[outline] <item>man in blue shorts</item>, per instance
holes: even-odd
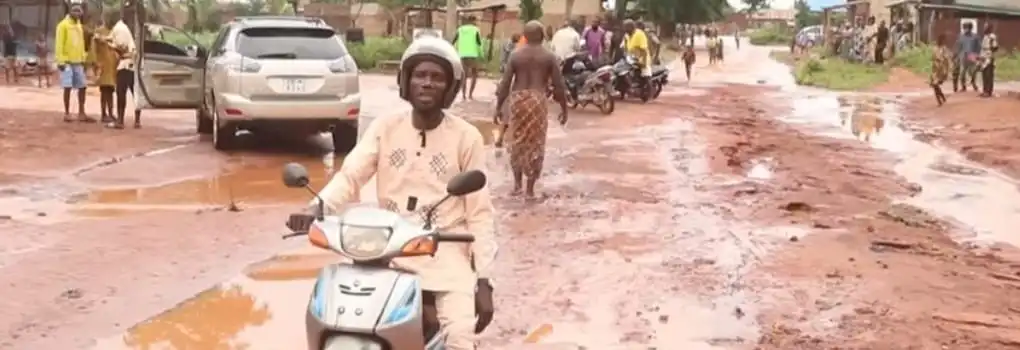
[[[97,121],[87,116],[85,112],[86,86],[86,79],[84,66],[87,58],[84,33],[81,18],[83,10],[80,4],[72,4],[68,11],[68,15],[57,24],[55,36],[55,57],[60,77],[60,83],[63,89],[64,117],[64,122],[71,122],[75,120],[70,117],[70,97],[72,89],[78,89],[78,121],[92,123]]]

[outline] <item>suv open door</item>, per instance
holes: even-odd
[[[176,28],[157,24],[145,23],[141,26],[135,26],[136,49],[139,53],[135,59],[135,106],[139,109],[195,109],[201,105],[203,96],[203,85],[206,50],[192,37],[185,32]]]

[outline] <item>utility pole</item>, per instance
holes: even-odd
[[[448,40],[452,40],[455,34],[456,30],[458,26],[458,6],[456,0],[446,0],[446,16],[444,32],[445,35]]]

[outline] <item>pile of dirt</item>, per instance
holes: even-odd
[[[1020,267],[997,257],[968,250],[948,238],[953,227],[913,207],[892,202],[922,189],[901,179],[891,172],[892,159],[856,140],[840,140],[806,134],[769,116],[783,111],[769,109],[769,103],[756,97],[766,95],[755,87],[731,86],[718,88],[704,97],[692,97],[691,105],[702,106],[694,121],[707,144],[713,170],[746,180],[725,182],[705,188],[727,198],[735,217],[771,226],[790,225],[813,228],[809,236],[789,236],[789,244],[765,263],[768,275],[788,282],[787,291],[791,296],[788,304],[763,314],[759,320],[766,330],[759,342],[759,349],[865,348],[870,349],[916,348],[989,349],[1020,345]],[[764,180],[747,177],[750,170],[763,165],[769,167],[772,175]]]

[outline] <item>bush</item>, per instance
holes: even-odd
[[[887,81],[888,75],[888,68],[881,66],[856,64],[837,58],[825,58],[811,57],[797,63],[794,70],[794,77],[797,84],[836,90],[856,90],[865,89]]]
[[[767,27],[753,32],[749,34],[749,40],[752,45],[781,45],[788,46],[792,41],[795,34],[792,29],[781,27]]]
[[[370,37],[366,37],[364,43],[348,43],[347,48],[361,70],[375,69],[380,62],[400,60],[403,53],[408,46],[408,42],[402,38]]]

